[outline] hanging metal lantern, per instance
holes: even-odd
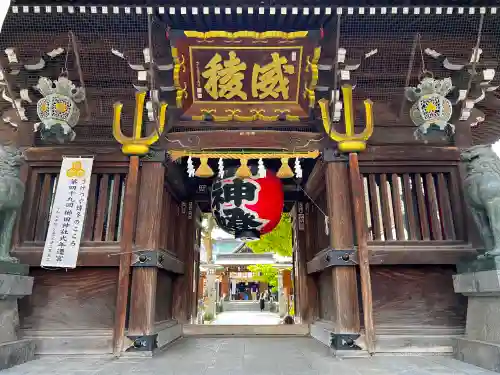
[[[236,176],[236,168],[226,169],[223,178],[218,177],[212,185],[211,200],[211,209],[217,224],[220,228],[236,237],[247,241],[259,239],[261,235],[271,231],[279,224],[284,204],[284,195],[281,180],[273,172],[266,170],[264,176],[255,175],[251,177],[240,178]]]
[[[36,124],[36,128],[40,133],[42,138],[59,143],[63,143],[74,140],[75,136],[73,129],[77,124],[79,119],[80,113],[76,103],[82,102],[85,98],[85,94],[84,89],[78,88],[68,79],[64,77],[59,77],[57,81],[53,81],[45,77],[40,77],[38,84],[34,87],[44,96],[37,103],[37,113],[41,123]]]
[[[453,87],[451,79],[447,78],[442,80],[437,80],[431,77],[427,77],[422,79],[421,83],[415,87],[407,87],[405,91],[405,95],[408,100],[414,103],[410,110],[410,117],[414,123],[418,128],[417,132],[421,134],[427,134],[428,130],[431,126],[437,126],[442,132],[450,128],[454,132],[454,126],[448,122],[452,115],[452,103],[446,97]]]

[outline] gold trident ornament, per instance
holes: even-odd
[[[158,140],[160,135],[164,129],[166,114],[167,104],[162,102],[160,105],[158,130],[155,129],[151,135],[145,137],[141,137],[142,132],[144,104],[146,92],[138,92],[136,95],[136,101],[133,133],[132,137],[128,137],[123,134],[121,130],[121,112],[123,107],[122,103],[118,102],[114,104],[113,133],[114,138],[122,145],[122,152],[127,155],[146,155],[149,151],[149,147]]]
[[[330,102],[326,99],[322,99],[318,101],[321,111],[322,120],[324,129],[331,139],[337,142],[339,151],[344,152],[359,152],[366,149],[366,141],[369,139],[373,132],[373,111],[372,113],[373,102],[369,99],[364,100],[366,122],[366,126],[362,133],[358,134],[354,133],[354,113],[352,95],[352,85],[343,85],[342,87],[344,112],[345,134],[341,134],[334,129],[331,120],[328,106]]]

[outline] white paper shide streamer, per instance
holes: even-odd
[[[296,178],[301,179],[303,176],[303,172],[301,167],[300,160],[301,159],[297,158],[295,160],[294,166],[295,174]]]
[[[264,163],[262,158],[261,157],[258,161],[258,175],[261,179],[262,178],[266,177],[266,171]]]
[[[76,268],[77,261],[83,229],[93,164],[93,158],[63,158],[52,208],[51,209],[49,226],[41,262],[41,267],[72,268]]]
[[[191,156],[189,156],[187,163],[187,172],[189,177],[194,177],[195,175],[195,170]]]
[[[218,175],[220,179],[224,178],[224,166],[223,159],[221,158],[219,158],[218,163]]]

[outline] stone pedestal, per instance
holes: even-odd
[[[458,338],[455,349],[455,358],[474,365],[493,371],[500,372],[500,270],[483,270],[475,272],[471,272],[461,273],[453,276],[454,288],[455,292],[463,294],[468,297],[468,303],[466,329],[466,334],[464,338]]]
[[[207,304],[205,307],[205,311],[211,315],[214,319],[216,316],[216,301],[217,297],[216,288],[216,282],[217,276],[214,274],[209,273],[211,274],[207,274],[207,289],[208,295]]]
[[[287,313],[286,304],[286,299],[284,287],[283,282],[283,274],[281,271],[278,275],[278,306],[279,316],[282,318],[286,316],[288,312]]]
[[[31,294],[33,285],[33,278],[26,275],[28,269],[18,265],[13,265],[16,273],[0,273],[0,370],[6,369],[11,367],[28,361],[34,359],[35,349],[35,344],[33,340],[19,339],[18,332],[19,326],[18,303],[18,299]],[[12,267],[5,263],[0,265],[0,269],[4,271]]]

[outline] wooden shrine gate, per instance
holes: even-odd
[[[296,203],[293,211],[296,265],[296,283],[298,292],[296,310],[302,321],[311,322],[311,335],[340,351],[358,346],[371,352],[451,352],[453,336],[464,333],[466,300],[454,292],[450,279],[455,271],[454,265],[464,256],[471,253],[460,180],[459,158],[458,149],[426,149],[409,152],[400,148],[372,148],[360,155],[359,168],[362,180],[357,179],[345,157],[325,155],[326,161],[318,161],[305,189],[309,198]],[[365,194],[361,205],[354,204],[356,183]],[[370,267],[368,277],[361,272],[362,250]],[[360,218],[365,220],[361,233],[354,223]],[[362,292],[371,292],[371,296],[362,296]],[[325,214],[330,218],[325,225]]]
[[[281,178],[286,211],[293,211],[296,314],[313,336],[336,349],[365,353],[406,352],[451,352],[453,337],[464,333],[466,299],[453,291],[452,275],[461,256],[474,254],[478,246],[463,203],[459,151],[476,143],[493,144],[499,137],[498,99],[491,93],[498,85],[496,71],[500,54],[497,8],[458,6],[450,0],[436,6],[416,5],[369,6],[364,3],[333,6],[324,0],[265,4],[208,1],[203,6],[176,1],[167,7],[162,1],[96,6],[77,0],[64,5],[50,1],[43,8],[31,0],[18,0],[10,9],[1,30],[2,84],[0,143],[13,143],[26,156],[20,177],[27,187],[14,235],[12,254],[29,267],[34,280],[33,294],[19,301],[21,335],[36,340],[38,354],[152,352],[181,336],[196,316],[201,212],[211,212],[210,187],[216,175],[233,168],[242,179],[269,169]],[[43,269],[41,263],[57,178],[63,157],[90,156],[94,159],[85,221],[76,269]],[[432,91],[436,102],[422,104],[421,86]],[[427,132],[430,122],[436,121],[437,129]],[[435,81],[424,81],[431,69]]]
[[[25,155],[27,160],[23,173],[27,190],[23,210],[15,235],[13,254],[22,262],[31,266],[31,274],[37,279],[33,295],[20,301],[21,326],[25,337],[35,337],[39,353],[95,353],[118,352],[131,348],[151,350],[181,336],[181,323],[189,323],[196,314],[196,285],[194,276],[199,262],[200,212],[194,201],[177,201],[165,185],[166,169],[162,161],[147,161],[124,157],[117,149],[96,149],[84,232],[76,270],[50,270],[39,268],[62,152],[66,155],[76,155],[84,151],[76,149],[35,149],[27,149]]]
[[[311,324],[311,334],[327,344],[340,333],[352,338],[353,344],[374,352],[414,350],[451,351],[451,338],[464,330],[465,300],[453,292],[451,278],[455,264],[463,255],[471,253],[459,180],[458,149],[425,148],[408,152],[396,147],[372,147],[359,156],[360,187],[366,200],[360,207],[353,204],[353,179],[347,158],[325,153],[323,160],[318,160],[305,188],[306,195],[296,202],[292,211],[294,235],[296,314],[302,324]],[[144,349],[162,345],[182,334],[182,324],[189,324],[196,316],[196,272],[199,260],[200,212],[196,201],[178,201],[165,178],[168,168],[161,158],[141,161],[125,157],[115,149],[95,149],[95,160],[83,240],[76,270],[50,271],[39,267],[54,187],[61,155],[80,155],[86,150],[76,148],[68,149],[33,148],[27,150],[23,175],[27,185],[27,197],[16,233],[13,255],[32,267],[31,272],[36,279],[33,295],[20,301],[21,326],[25,336],[37,338],[39,353],[103,353],[145,345]],[[360,242],[354,223],[355,216],[365,218],[366,252],[370,266],[372,310],[364,308],[359,268]],[[371,343],[364,335],[372,329]],[[325,229],[325,213],[330,218]]]

